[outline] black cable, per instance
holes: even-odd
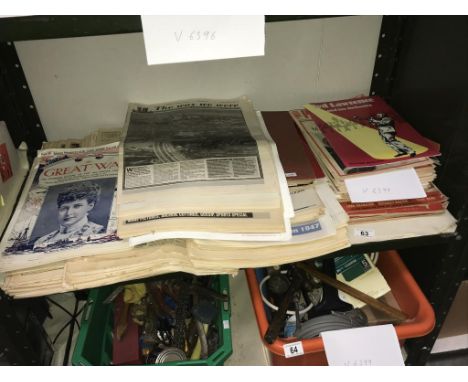
[[[59,337],[63,332],[73,321],[73,319],[70,319],[59,331],[55,337],[52,343],[55,344]]]
[[[86,303],[82,306],[80,310],[74,314],[72,314],[69,310],[65,308],[57,302],[53,300],[49,297],[46,297],[47,300],[62,310],[67,314],[71,317],[70,318],[65,325],[62,326],[62,327],[55,336],[54,341],[53,339],[52,343],[54,346],[60,336],[63,332],[72,322],[76,323],[78,330],[81,329],[80,325],[77,319],[78,317],[83,311],[86,306]]]
[[[66,349],[64,358],[63,365],[67,365],[70,354],[72,340],[73,338],[74,325],[76,324],[79,330],[81,329],[79,323],[77,319],[78,317],[83,311],[87,305],[87,300],[82,307],[78,311],[79,301],[75,296],[75,303],[74,312],[72,313],[67,309],[49,297],[46,297],[46,300],[54,305],[60,309],[67,314],[70,318],[66,324],[59,330],[51,344],[55,344],[60,336],[66,328],[70,326],[70,330],[69,335],[67,339]]]
[[[76,316],[74,315],[69,311],[61,305],[53,300],[49,297],[46,297],[47,300],[62,310],[66,313],[71,317],[71,320],[74,320],[79,327],[79,324],[77,320],[77,316],[79,315],[79,312]]]
[[[73,314],[61,305],[50,298],[51,297],[46,297],[46,299],[50,302],[55,305],[66,313],[71,317],[72,315]]]
[[[69,335],[67,341],[64,359],[63,362],[63,366],[69,365],[68,364],[68,362],[70,354],[72,339],[74,330],[75,322],[77,322],[76,317],[78,309],[79,303],[78,299],[75,299],[75,305],[74,309],[73,318],[71,321],[70,326],[70,330]]]
[[[71,318],[59,331],[53,341],[53,344],[56,344],[55,343],[62,332],[70,325],[73,320],[75,321],[78,327],[79,330],[80,328],[80,326],[77,320],[77,317],[81,314],[85,307],[87,303],[85,303],[85,304],[77,313],[75,318]]]

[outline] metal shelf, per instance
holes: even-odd
[[[424,247],[429,252],[416,257],[413,269],[409,267],[413,274],[420,273],[418,283],[428,286],[423,290],[434,308],[436,315],[436,329],[425,337],[406,341],[408,356],[407,364],[418,365],[425,364],[461,281],[466,277],[468,265],[468,247],[466,239],[468,235],[468,157],[466,153],[468,138],[468,79],[466,68],[468,57],[466,52],[468,24],[466,17],[406,16],[385,16],[383,20],[370,93],[385,97],[412,125],[420,127],[422,133],[435,141],[441,142],[442,152],[442,164],[438,172],[438,187],[450,197],[451,211],[459,221],[456,235],[437,235],[357,245],[325,256],[327,257],[386,250]],[[11,134],[16,145],[22,140],[26,140],[33,155],[45,135],[12,41],[89,36],[141,32],[140,16],[32,16],[0,19],[0,118],[8,119]],[[266,16],[266,22],[277,22],[319,18],[332,16]],[[21,356],[31,360],[33,356],[23,352]]]
[[[364,253],[385,251],[393,249],[398,250],[415,247],[431,246],[441,244],[449,244],[457,237],[456,233],[452,234],[432,235],[418,237],[384,241],[354,245],[336,252],[321,257],[324,258],[356,254]]]
[[[141,18],[137,15],[129,16],[106,16],[101,15],[97,16],[34,16],[6,18],[0,19],[0,42],[45,39],[77,37],[142,32]],[[272,16],[265,16],[265,22],[277,22],[334,17],[338,16],[300,16],[288,15],[286,16],[274,15]]]

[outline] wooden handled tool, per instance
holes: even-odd
[[[364,302],[373,308],[383,312],[399,321],[403,321],[408,318],[405,313],[386,304],[354,288],[342,282],[319,271],[313,266],[308,264],[302,263],[298,263],[297,266],[302,269],[308,272],[313,276],[319,279],[323,282],[356,298]]]

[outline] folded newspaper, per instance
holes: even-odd
[[[205,240],[189,240],[188,245],[189,254],[201,264],[206,266],[213,262],[220,261],[224,266],[241,268],[271,266],[295,262],[324,255],[350,246],[347,229],[348,216],[339,203],[330,187],[325,183],[319,183],[305,190],[310,191],[314,189],[325,209],[317,216],[313,217],[305,213],[302,218],[298,219],[301,215],[300,211],[304,208],[304,201],[293,196],[294,206],[297,213],[292,223],[293,236],[290,240],[282,242],[249,242]],[[314,204],[314,199],[310,194],[307,198],[310,204]],[[293,187],[290,192],[295,192]]]
[[[186,241],[181,239],[174,240],[164,240],[146,244],[133,248],[129,253],[112,253],[89,257],[79,257],[60,262],[22,270],[7,272],[3,281],[0,285],[5,292],[16,298],[23,298],[40,296],[102,286],[175,272],[184,272],[196,275],[237,274],[237,269],[227,268],[220,261],[203,264],[189,257],[187,253]]]
[[[89,134],[83,138],[79,139],[68,139],[56,141],[51,141],[43,142],[41,149],[45,149],[60,148],[62,149],[67,148],[71,148],[92,147],[99,146],[120,141],[122,130],[121,128],[107,129],[101,128]]]
[[[89,257],[80,257],[61,262],[28,269],[13,271],[7,273],[2,287],[8,294],[17,298],[31,297],[105,285],[171,272],[182,271],[198,275],[207,274],[236,274],[239,268],[257,267],[290,263],[319,256],[350,246],[346,230],[347,216],[326,183],[297,189],[289,189],[293,195],[294,207],[297,213],[294,219],[292,239],[284,242],[253,242],[173,239],[163,240],[137,246],[127,252],[118,252]]]
[[[131,246],[159,239],[181,238],[229,240],[280,241],[291,238],[290,219],[294,214],[285,176],[280,163],[276,146],[247,97],[230,100],[192,100],[153,105],[130,104],[128,110],[120,147],[117,201],[118,209],[118,228],[120,237],[129,239]]]

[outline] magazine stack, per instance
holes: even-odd
[[[448,232],[455,230],[455,220],[447,211],[448,199],[435,185],[437,158],[440,154],[437,144],[422,136],[381,98],[374,96],[311,104],[306,104],[302,110],[293,110],[289,113],[301,131],[310,148],[316,156],[342,206],[350,217],[349,234],[352,243],[386,240]]]

